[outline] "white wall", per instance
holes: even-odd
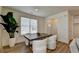
[[[1,27],[1,23],[0,26],[0,49],[1,47],[1,29],[2,31]],[[1,15],[1,11],[2,7],[0,5],[0,13]],[[1,16],[0,18],[0,23],[1,21]]]
[[[53,17],[52,19],[50,18],[48,19],[46,19],[45,22],[45,32],[51,34],[57,34],[56,21]],[[51,26],[49,26],[50,23]]]
[[[58,35],[57,33],[58,37],[58,41],[64,42],[65,43],[69,43],[68,32],[68,11],[65,11],[61,12],[55,15],[50,16],[46,19],[53,19],[53,18],[57,20],[57,31]]]

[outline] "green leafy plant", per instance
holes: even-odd
[[[16,29],[18,26],[17,22],[16,21],[13,16],[13,12],[8,12],[7,15],[0,15],[2,18],[4,22],[5,23],[0,23],[1,24],[3,25],[6,30],[9,34],[10,38],[14,38],[14,35],[16,34],[14,34],[16,30]]]

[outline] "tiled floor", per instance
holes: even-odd
[[[4,47],[2,50],[2,52],[7,53],[32,53],[31,47],[30,49],[29,47],[24,44],[26,43],[19,43],[21,44],[17,44],[16,46],[12,48],[8,47]],[[69,49],[68,45],[60,42],[57,42],[57,48],[54,50],[48,50],[48,53],[69,53]]]

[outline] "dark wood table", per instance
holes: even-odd
[[[30,47],[30,41],[39,40],[43,40],[45,38],[52,36],[52,34],[40,33],[27,33],[29,34],[25,34],[24,36],[27,40],[28,38],[29,44],[28,44]]]

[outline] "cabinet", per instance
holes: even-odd
[[[79,35],[79,16],[73,16],[73,33],[74,37],[78,37]]]

